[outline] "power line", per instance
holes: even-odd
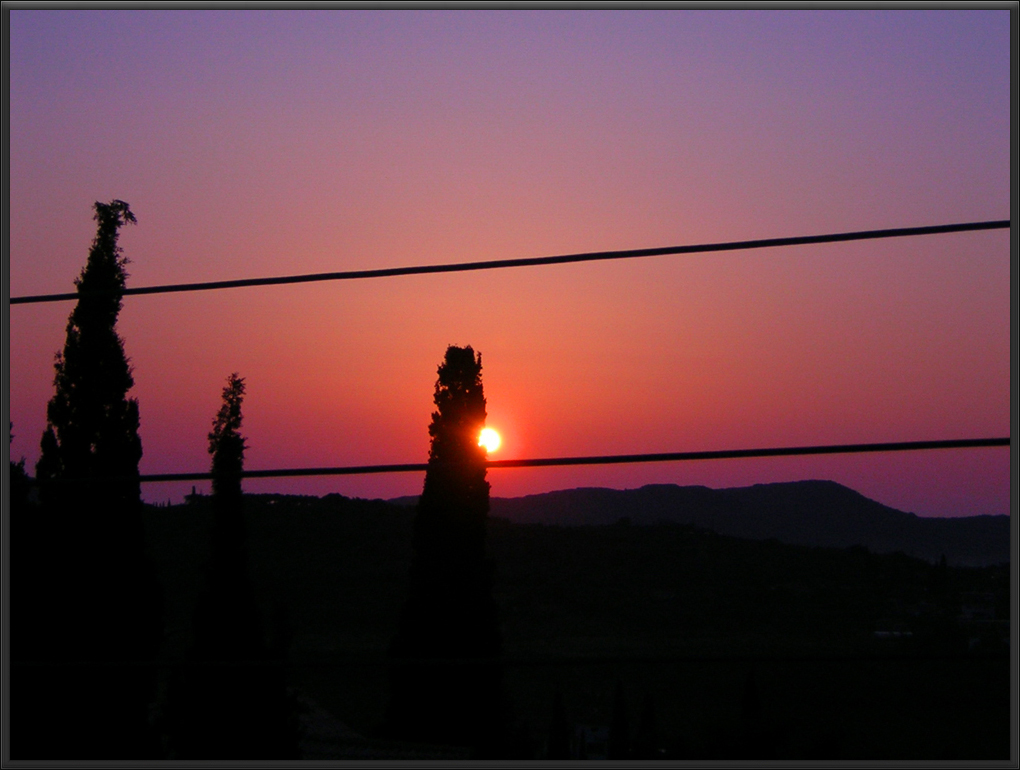
[[[124,295],[157,294],[248,287],[423,274],[460,272],[517,267],[524,267],[657,256],[730,251],[938,234],[1010,228],[1010,219],[929,226],[873,230],[814,235],[627,250],[592,252],[554,256],[442,264],[245,279],[126,288],[120,293]],[[67,293],[20,296],[10,298],[11,305],[74,300],[86,295],[71,292]]]
[[[485,464],[489,469],[614,464],[677,461],[772,457],[783,456],[973,448],[1010,446],[1010,437],[996,438],[854,444],[664,453],[505,460],[487,460]],[[259,470],[243,471],[242,478],[290,477],[415,472],[428,471],[429,463]],[[210,472],[184,473],[143,474],[138,477],[140,482],[162,482],[210,480],[213,476]]]

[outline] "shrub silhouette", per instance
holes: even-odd
[[[212,455],[212,548],[205,589],[199,598],[194,617],[194,645],[186,662],[175,671],[170,686],[169,717],[171,749],[176,759],[285,759],[298,757],[296,714],[288,697],[283,666],[286,652],[282,645],[271,646],[266,643],[253,587],[249,578],[241,478],[246,446],[241,430],[244,380],[232,373],[223,392],[223,400],[209,435],[209,450]]]
[[[35,541],[24,546],[37,554],[43,575],[30,586],[22,585],[37,610],[32,621],[36,649],[25,654],[47,665],[34,667],[33,684],[14,695],[14,710],[23,710],[27,729],[11,738],[15,756],[54,759],[137,759],[156,755],[147,719],[156,681],[155,659],[161,632],[161,593],[144,550],[138,466],[142,453],[137,400],[126,397],[134,381],[116,326],[126,279],[126,260],[117,244],[119,227],[136,219],[125,202],[94,205],[98,228],[84,270],[75,282],[79,298],[67,324],[65,345],[55,362],[55,393],[47,407],[48,424],[41,441],[42,453],[36,469],[45,508]]]
[[[497,659],[502,649],[495,604],[492,595],[493,567],[485,552],[486,521],[489,505],[489,485],[486,480],[485,451],[477,442],[486,417],[480,357],[470,348],[449,347],[439,368],[434,399],[436,407],[429,430],[431,441],[428,468],[414,523],[409,592],[391,648],[391,690],[386,722],[391,734],[407,739],[472,746],[476,756],[498,756],[504,747],[504,717],[501,668]]]

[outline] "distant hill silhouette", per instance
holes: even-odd
[[[627,519],[636,526],[663,522],[690,524],[725,535],[762,540],[774,538],[787,544],[842,548],[861,545],[876,553],[902,553],[935,562],[944,554],[949,564],[957,566],[984,566],[1009,562],[1009,516],[977,516],[954,518],[921,517],[886,506],[836,482],[810,480],[714,490],[705,486],[649,485],[636,489],[580,488],[514,498],[492,498],[490,515],[520,524],[531,523],[567,526],[603,526]],[[391,502],[410,505],[416,498],[400,498]]]

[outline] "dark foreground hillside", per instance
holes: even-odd
[[[514,752],[517,757],[543,757],[558,749],[592,758],[626,750],[630,758],[1006,759],[1009,755],[1009,669],[1007,656],[1008,568],[941,568],[901,555],[873,555],[863,548],[829,549],[733,538],[682,525],[573,527],[513,524],[494,518],[489,526],[489,551],[496,564],[495,592],[504,639]],[[318,747],[316,757],[380,757],[387,745],[372,738],[383,716],[387,691],[385,657],[407,589],[413,509],[331,495],[324,498],[259,495],[246,497],[252,577],[265,615],[286,607],[292,633],[289,676],[294,687],[344,724],[333,744]],[[146,510],[147,539],[166,590],[168,660],[187,650],[191,614],[208,553],[207,504],[201,497],[190,505]],[[428,757],[394,750],[393,758]]]

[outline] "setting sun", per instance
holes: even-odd
[[[498,433],[493,428],[485,428],[480,432],[478,442],[479,446],[484,446],[487,452],[492,452],[498,449],[501,444],[501,439]]]

